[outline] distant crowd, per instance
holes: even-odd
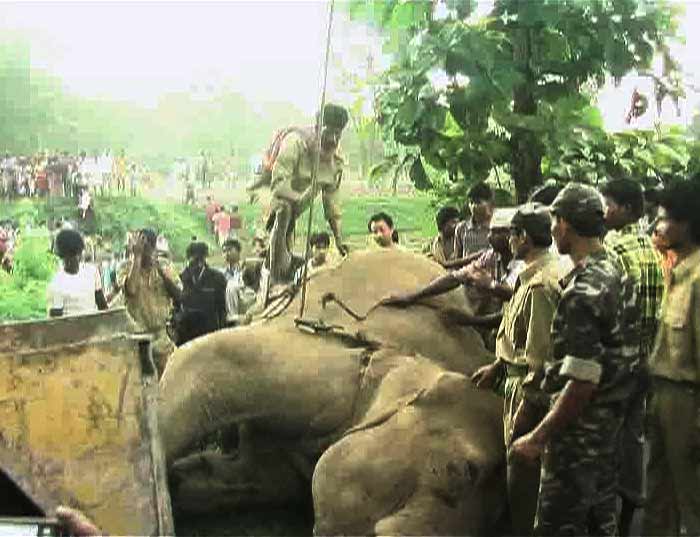
[[[41,151],[31,155],[13,155],[6,153],[0,161],[0,196],[6,200],[23,197],[65,196],[75,198],[77,202],[83,194],[102,195],[111,194],[115,192],[136,196],[140,184],[149,181],[149,172],[146,166],[127,158],[123,149],[115,157],[109,149],[89,156],[84,150],[78,155],[72,155],[67,152],[57,152]]]

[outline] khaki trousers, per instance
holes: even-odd
[[[512,535],[525,536],[532,535],[537,505],[538,492],[540,479],[540,463],[531,464],[524,462],[520,459],[513,459],[509,457],[507,463],[507,491],[512,531]],[[513,420],[523,398],[522,384],[524,379],[523,374],[527,372],[527,367],[520,373],[513,368],[509,368],[505,382],[505,391],[503,423],[504,427],[504,438],[507,449],[513,440]],[[528,430],[532,429],[541,419],[545,413],[544,409],[532,413]]]
[[[648,498],[645,509],[644,535],[680,535],[681,523],[689,535],[700,535],[700,480],[698,471],[700,467],[700,428],[698,422],[698,414],[700,398],[700,387],[655,378],[652,387],[652,394],[648,406],[647,431],[650,447],[650,458],[648,468]]]

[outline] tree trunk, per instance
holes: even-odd
[[[511,172],[515,185],[518,204],[526,201],[533,188],[542,183],[541,161],[542,157],[542,147],[540,142],[532,132],[526,129],[514,129],[511,138]],[[513,49],[514,60],[524,78],[522,83],[517,86],[514,91],[514,106],[513,110],[516,114],[531,115],[536,115],[538,108],[534,95],[535,81],[534,76],[530,68],[531,48],[531,41],[530,28],[518,28],[514,30]]]

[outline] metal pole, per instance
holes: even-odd
[[[322,89],[320,103],[320,109],[316,137],[316,151],[312,173],[311,187],[313,196],[310,203],[307,228],[305,239],[305,249],[304,264],[302,268],[302,280],[301,301],[299,318],[303,319],[305,310],[307,285],[306,280],[308,263],[310,254],[310,249],[309,238],[311,234],[314,204],[316,194],[318,170],[320,165],[321,139],[324,121],[324,112],[327,83],[328,67],[330,52],[332,26],[335,0],[330,0],[326,40],[326,47],[324,65]]]

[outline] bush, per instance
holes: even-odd
[[[46,316],[46,289],[58,266],[57,258],[49,252],[50,243],[48,233],[25,235],[16,249],[14,257],[14,270],[11,275],[0,270],[0,321],[9,321],[42,318]]]

